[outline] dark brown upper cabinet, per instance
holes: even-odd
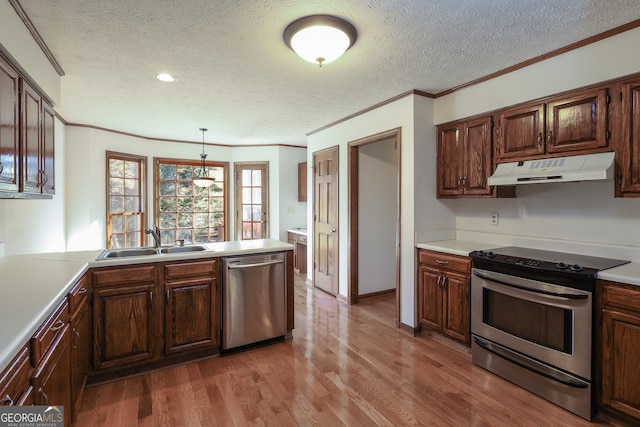
[[[55,112],[43,95],[30,84],[12,63],[0,55],[0,198],[50,198],[55,192],[54,159],[55,132],[54,128]]]
[[[437,197],[514,197],[513,187],[504,187],[497,189],[489,186],[487,180],[493,169],[492,154],[492,116],[488,115],[445,124],[438,126],[437,155]]]
[[[17,192],[19,181],[18,173],[19,135],[18,131],[19,127],[19,76],[17,71],[6,61],[0,56],[0,191]]]
[[[610,99],[608,86],[599,86],[531,103],[524,104],[503,110],[496,114],[496,157],[498,163],[532,159],[542,157],[552,157],[609,151],[609,142],[610,136],[608,107]]]

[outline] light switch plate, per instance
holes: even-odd
[[[490,222],[491,225],[496,226],[498,225],[498,213],[491,213]]]

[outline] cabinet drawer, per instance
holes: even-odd
[[[613,306],[640,312],[640,287],[631,285],[624,285],[604,281],[602,289],[602,303],[605,305]]]
[[[144,283],[155,282],[155,267],[152,265],[144,265],[146,266],[126,267],[120,267],[112,269],[106,269],[94,271],[93,276],[93,286],[97,287],[117,285],[126,285],[144,282]]]
[[[419,264],[427,265],[433,267],[443,270],[448,270],[458,272],[465,274],[470,274],[471,260],[467,257],[426,250],[419,250]]]
[[[164,273],[165,280],[169,280],[181,278],[194,277],[212,277],[216,275],[217,271],[217,259],[211,260],[195,262],[191,262],[175,264],[165,264]]]
[[[25,346],[20,351],[17,356],[13,359],[5,370],[0,376],[0,405],[5,406],[18,405],[25,396],[29,387],[30,371],[31,369],[29,347]]]
[[[84,275],[73,287],[69,293],[67,297],[69,301],[69,310],[72,314],[80,305],[88,296],[90,292],[90,278],[88,275]]]
[[[305,235],[298,235],[297,243],[298,242],[304,244],[308,243],[307,242],[307,236]]]
[[[62,332],[69,319],[69,307],[66,297],[62,302],[39,328],[35,333],[31,339],[31,354],[33,366],[36,367],[51,345],[54,341]]]

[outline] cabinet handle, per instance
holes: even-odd
[[[153,291],[150,291],[149,294],[149,303],[151,307],[153,304]]]
[[[80,339],[81,339],[79,332],[74,327],[73,331],[77,337],[76,344],[74,344],[74,349],[77,349],[80,343]]]
[[[538,146],[542,146],[542,132],[539,132],[537,140],[538,144]]]
[[[8,403],[8,406],[13,406],[14,404],[14,402],[12,398],[11,398],[8,393],[3,399],[2,401],[3,405],[4,403]]]
[[[169,305],[170,297],[170,292],[167,288],[166,292],[165,305],[167,306]]]
[[[43,180],[42,181],[41,186],[47,185],[46,184],[48,181],[48,176],[45,171],[42,171]]]
[[[443,265],[447,265],[448,263],[448,261],[437,259],[436,258],[436,263]]]
[[[440,287],[441,287],[441,281],[443,277],[442,276],[438,276],[437,281],[437,286]]]
[[[65,324],[62,320],[58,320],[51,329],[53,331],[57,331],[63,328]]]
[[[41,386],[38,391],[38,393],[45,397],[45,405],[48,406],[49,406],[49,403],[47,394],[45,392]]]
[[[447,287],[447,285],[448,277],[443,277],[442,286],[443,289],[446,289]]]
[[[463,177],[463,188],[466,188],[464,189],[468,188],[467,185],[467,177],[465,177],[467,176]]]
[[[548,145],[552,146],[554,145],[553,140],[553,135],[551,130],[550,129],[548,136],[548,141],[547,139]]]
[[[84,287],[83,287],[78,291],[78,295],[82,295],[86,293],[87,293],[87,289]]]

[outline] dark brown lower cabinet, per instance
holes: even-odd
[[[91,353],[91,323],[89,298],[84,298],[74,314],[72,314],[70,321],[71,335],[70,333],[71,349],[71,400],[73,404],[72,421],[74,421],[76,413],[78,412],[81,399],[90,367]]]
[[[466,344],[470,344],[470,275],[470,260],[465,257],[424,250],[418,250],[419,263],[418,268],[418,309],[419,321],[422,327],[438,331],[443,334]]]
[[[157,317],[154,312],[154,298],[155,284],[137,284],[139,285],[112,287],[94,290],[94,369],[98,370],[112,367],[116,367],[144,361],[152,360],[157,355],[154,335],[157,322]]]
[[[612,282],[602,281],[598,283],[598,294],[601,301],[601,334],[600,371],[598,376],[601,380],[601,405],[606,409],[631,419],[635,422],[640,422],[640,286],[626,285]]]
[[[59,333],[55,341],[51,346],[49,350],[40,361],[33,374],[31,380],[34,391],[34,400],[36,405],[57,406],[63,406],[65,411],[64,422],[65,427],[70,426],[71,422],[72,407],[71,400],[71,393],[69,385],[70,377],[70,353],[69,326],[65,325]]]

